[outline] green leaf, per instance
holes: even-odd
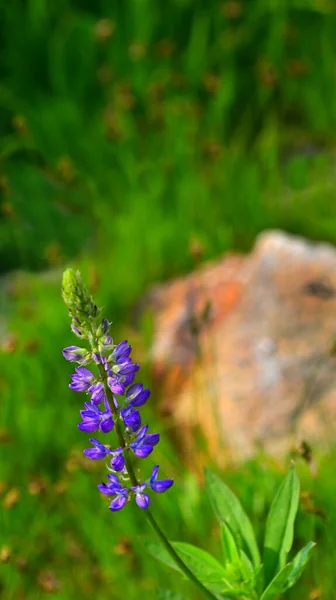
[[[279,489],[273,501],[267,518],[264,547],[264,558],[265,580],[267,585],[279,571],[284,567],[288,553],[292,547],[294,531],[294,523],[298,507],[299,499],[299,481],[294,468],[291,468]]]
[[[225,570],[219,562],[207,552],[190,544],[179,542],[170,542],[173,547],[179,556],[187,566],[206,587],[215,594],[225,591],[226,587],[225,578],[226,574]],[[147,552],[157,559],[184,575],[183,571],[178,567],[166,549],[159,543],[142,538],[139,540]]]
[[[314,542],[310,542],[300,550],[296,555],[292,562],[293,566],[293,569],[287,582],[286,589],[288,589],[294,585],[298,580],[302,574],[303,571],[310,557],[310,553],[312,549],[316,544]]]
[[[250,521],[243,509],[239,501],[230,489],[213,473],[207,469],[205,473],[207,490],[212,505],[217,517],[221,523],[226,523],[230,529],[236,541],[236,543],[239,547],[241,540],[244,544],[244,548],[249,557],[251,558],[255,567],[260,564],[260,556],[253,529]]]
[[[155,558],[160,561],[169,566],[175,570],[183,574],[181,570],[177,565],[168,552],[160,543],[152,541],[153,540],[145,538],[141,537],[143,538],[138,538],[141,544],[148,553]]]
[[[239,554],[239,550],[233,535],[230,530],[226,523],[221,523],[221,539],[223,548],[225,564],[233,564],[237,565],[241,563],[241,559]]]
[[[210,554],[204,550],[190,544],[182,542],[171,542],[173,547],[181,558],[198,578],[204,583],[218,584],[217,591],[221,591],[225,587],[223,584],[226,574],[225,570],[221,564]]]
[[[186,600],[186,597],[180,594],[170,590],[161,589],[161,588],[156,590],[156,592],[158,600]]]
[[[244,551],[239,549],[229,528],[224,522],[221,527],[221,536],[225,560],[225,567],[227,575],[227,579],[233,583],[238,582],[242,583],[250,582],[253,576],[254,570],[254,566]]]
[[[286,588],[286,583],[293,569],[293,564],[289,563],[275,576],[261,596],[260,600],[273,600],[279,596]]]

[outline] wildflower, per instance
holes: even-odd
[[[173,483],[171,479],[157,480],[158,466],[153,469],[150,478],[144,481],[136,476],[131,459],[131,453],[142,460],[151,454],[160,437],[158,433],[148,434],[148,425],[141,425],[141,417],[138,409],[146,403],[150,395],[150,390],[144,388],[143,383],[134,383],[134,378],[140,367],[130,359],[132,348],[125,339],[115,346],[109,331],[110,323],[105,317],[98,323],[99,311],[82,282],[79,274],[68,269],[64,275],[63,296],[70,312],[72,331],[90,342],[90,351],[73,345],[65,348],[63,354],[67,360],[77,362],[81,365],[76,368],[69,386],[73,391],[90,394],[90,400],[84,403],[84,409],[80,410],[81,420],[77,427],[82,431],[109,433],[113,428],[117,431],[118,447],[114,448],[102,443],[95,438],[90,438],[91,447],[84,450],[84,454],[92,460],[109,459],[108,483],[99,484],[98,489],[104,494],[112,497],[109,508],[113,511],[120,510],[133,497],[140,508],[147,509],[151,500],[146,489],[156,492],[163,492],[170,488]],[[83,366],[89,362],[93,363],[93,371]],[[123,481],[119,481],[118,474],[122,474]],[[98,406],[103,402],[103,407]]]
[[[130,404],[134,407],[139,407],[144,405],[150,395],[150,390],[146,389],[144,390],[142,384],[134,384],[127,391],[125,400],[126,404]]]
[[[76,362],[80,363],[84,362],[89,359],[89,354],[87,350],[83,348],[81,348],[77,346],[70,346],[63,349],[62,352],[65,359],[72,362]]]
[[[84,404],[85,410],[81,410],[80,414],[82,418],[82,422],[78,424],[78,428],[83,431],[90,432],[95,431],[99,429],[102,433],[107,433],[111,431],[114,426],[114,422],[110,408],[107,401],[105,396],[104,401],[105,411],[101,411],[93,402],[88,402]]]
[[[125,467],[125,460],[123,454],[123,450],[122,448],[118,448],[116,449],[111,451],[111,453],[113,457],[110,462],[111,469],[114,471],[123,471]]]
[[[144,489],[146,488],[146,484],[144,483],[137,486],[134,486],[131,488],[134,493],[135,491],[135,499],[136,503],[139,507],[144,509],[148,508],[148,507],[150,503],[150,498],[148,494],[144,493]]]
[[[129,490],[122,486],[117,476],[113,474],[108,474],[108,478],[110,482],[107,484],[103,483],[98,485],[98,490],[102,493],[110,496],[114,496],[114,498],[111,502],[109,506],[111,511],[116,511],[121,509],[126,504],[128,497]]]
[[[144,425],[137,433],[134,441],[130,443],[130,447],[136,456],[142,458],[146,458],[153,450],[153,446],[157,444],[160,438],[159,434],[147,434],[148,425]]]
[[[120,414],[126,426],[130,428],[135,432],[138,430],[141,424],[141,419],[139,411],[135,410],[134,410],[131,405],[130,407],[125,408],[120,411]]]
[[[94,404],[98,405],[104,399],[105,395],[104,384],[101,382],[95,382],[88,390],[91,394],[91,400]]]
[[[173,479],[157,480],[157,474],[159,469],[159,465],[156,465],[153,469],[150,477],[147,483],[152,490],[159,493],[163,493],[173,485]]]
[[[119,364],[123,362],[127,358],[128,358],[131,352],[132,348],[132,346],[128,345],[128,341],[124,340],[117,345],[111,355],[111,359],[115,364]]]
[[[124,384],[120,382],[117,378],[113,377],[108,377],[107,381],[109,389],[110,389],[113,394],[122,395],[125,393],[125,388]]]
[[[95,438],[91,438],[89,439],[90,443],[95,447],[93,448],[85,449],[84,454],[88,457],[93,460],[98,460],[104,458],[108,455],[111,454],[111,450],[96,439]]]
[[[78,367],[75,369],[76,373],[71,376],[72,381],[69,385],[69,388],[75,391],[79,392],[83,391],[87,391],[92,384],[94,380],[94,376],[91,371],[90,371],[84,367]]]

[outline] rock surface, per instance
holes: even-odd
[[[230,255],[217,262],[207,264],[189,276],[154,288],[148,298],[154,317],[154,336],[152,350],[154,375],[161,397],[161,409],[177,423],[184,433],[185,451],[194,454],[195,426],[204,433],[211,453],[220,463],[252,454],[260,444],[274,454],[289,449],[294,440],[304,439],[311,443],[327,444],[334,435],[336,420],[336,359],[331,355],[330,348],[336,336],[336,250],[328,244],[314,244],[278,231],[272,231],[261,234],[249,256]]]

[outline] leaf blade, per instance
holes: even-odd
[[[316,544],[315,542],[309,542],[297,553],[292,562],[293,566],[293,569],[286,586],[286,590],[293,586],[298,580],[301,576],[306,565],[310,558],[310,553],[313,548]]]
[[[287,555],[292,546],[294,534],[294,524],[299,502],[299,492],[300,488],[299,481],[294,468],[291,468],[289,472],[283,481],[274,498],[267,518],[264,545],[264,555],[265,581],[267,585],[284,566],[286,562]]]
[[[215,513],[220,523],[226,523],[236,540],[240,538],[243,542],[246,552],[252,560],[255,567],[259,566],[260,562],[260,555],[252,525],[249,519],[237,498],[224,482],[211,471],[206,469],[205,474],[207,491]]]
[[[220,563],[206,551],[189,544],[181,542],[169,542],[186,565],[199,580],[207,588],[216,595],[225,591],[226,587],[225,578],[226,572]],[[171,557],[168,551],[159,543],[146,538],[140,538],[140,542],[147,552],[156,559],[177,571],[185,577],[183,571],[179,568]]]
[[[289,563],[279,572],[277,574],[272,580],[267,587],[261,596],[260,600],[273,600],[283,592],[286,588],[286,583],[293,569],[293,564]]]

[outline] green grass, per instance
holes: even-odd
[[[217,0],[154,0],[84,1],[14,0],[0,5],[0,273],[16,270],[44,271],[43,275],[19,274],[0,281],[2,351],[0,358],[0,549],[7,544],[12,550],[12,559],[0,565],[0,595],[6,600],[45,598],[46,571],[51,570],[62,585],[50,595],[61,600],[138,598],[141,593],[153,597],[156,586],[185,590],[191,599],[195,593],[163,567],[144,555],[132,532],[149,533],[138,510],[129,506],[122,515],[110,515],[95,489],[101,474],[81,460],[85,437],[76,429],[79,401],[67,388],[69,370],[59,351],[72,340],[59,291],[62,268],[70,262],[81,268],[116,326],[116,339],[130,324],[133,307],[150,284],[190,271],[196,262],[190,249],[195,240],[202,246],[202,260],[214,258],[229,250],[249,251],[259,231],[276,227],[314,239],[336,242],[334,153],[336,126],[335,38],[336,10],[332,0],[248,0],[230,3]],[[320,589],[323,600],[333,600],[335,581],[335,451],[319,458],[320,469],[315,480],[301,464],[302,488],[313,491],[313,503],[329,520],[305,511],[302,501],[295,546],[312,539],[318,542],[310,567],[298,588],[286,597],[305,600],[313,590]],[[173,538],[185,539],[219,552],[218,534],[203,489],[182,465],[177,450],[164,435],[156,458],[176,480],[174,488],[153,507]],[[254,461],[223,474],[241,498],[261,534],[265,513],[285,465],[274,464],[270,457],[258,456]],[[148,333],[134,332],[146,376]],[[16,487],[21,494],[12,508],[5,508],[6,493]],[[40,476],[46,488],[36,495],[30,485]],[[165,426],[148,407],[147,414],[163,434]],[[110,36],[102,40],[103,27]]]

